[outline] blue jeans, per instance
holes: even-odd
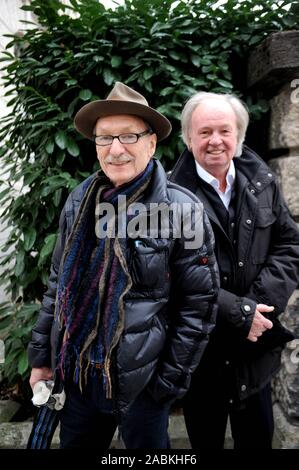
[[[71,384],[67,393],[66,404],[60,413],[60,445],[61,449],[80,448],[91,448],[99,450],[108,450],[117,427],[117,423],[112,412],[112,400],[106,399],[101,380],[92,377],[82,395],[77,385]],[[168,429],[169,406],[158,404],[145,389],[136,399],[131,406],[121,425],[121,432],[123,440],[127,449],[164,449],[169,448]]]
[[[156,402],[151,396],[147,390],[141,391],[141,393],[133,403],[124,419],[120,428],[122,437],[127,449],[169,449],[170,447],[167,429],[168,431],[169,405],[162,405]]]

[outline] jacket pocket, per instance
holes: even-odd
[[[131,270],[131,274],[134,285],[140,288],[152,289],[163,288],[167,279],[168,253],[168,248],[165,246],[155,246],[146,239],[134,240],[133,244]]]
[[[268,207],[260,207],[257,213],[256,219],[255,226],[259,228],[266,228],[270,226],[275,222],[276,218],[276,217],[273,213],[273,212],[272,208]]]
[[[254,239],[253,247],[252,252],[252,258],[253,264],[263,264],[268,256],[268,249],[270,245],[270,242],[272,230],[272,226],[276,220],[276,216],[273,212],[271,207],[262,207],[258,210],[255,222]]]

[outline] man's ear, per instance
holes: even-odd
[[[155,153],[156,149],[157,140],[157,136],[154,132],[150,137],[151,138],[150,143],[150,148],[149,146],[150,152],[150,157],[153,157]]]

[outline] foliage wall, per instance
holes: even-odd
[[[77,110],[88,101],[105,98],[116,80],[120,80],[144,94],[151,105],[167,116],[173,124],[173,133],[158,150],[158,156],[166,168],[170,168],[182,149],[179,133],[179,118],[183,104],[190,95],[199,90],[237,93],[247,102],[253,117],[257,118],[267,107],[267,102],[247,94],[245,86],[245,67],[247,54],[271,32],[297,28],[298,12],[295,7],[285,10],[286,1],[265,1],[245,0],[241,2],[229,0],[215,9],[215,2],[206,0],[127,0],[113,10],[107,9],[97,0],[70,0],[68,8],[58,0],[32,0],[31,5],[22,7],[36,14],[37,23],[23,26],[30,27],[11,38],[10,47],[14,45],[15,55],[7,50],[2,57],[5,83],[11,111],[2,121],[0,133],[2,144],[0,154],[3,165],[1,198],[2,220],[10,228],[10,236],[3,249],[2,266],[2,280],[13,301],[0,306],[0,332],[5,341],[6,351],[5,374],[13,382],[19,373],[24,377],[28,372],[26,348],[47,280],[51,253],[55,244],[59,213],[68,194],[76,185],[97,168],[93,143],[82,138],[73,129],[73,117]]]

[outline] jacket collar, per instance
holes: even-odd
[[[241,156],[234,159],[235,166],[238,171],[249,181],[251,188],[253,187],[256,193],[262,192],[268,185],[272,183],[274,176],[272,172],[266,163],[251,149],[245,145],[243,147],[243,152]]]
[[[152,178],[144,196],[142,199],[142,203],[146,205],[154,201],[158,203],[163,202],[169,203],[170,201],[168,196],[167,187],[167,177],[164,169],[161,164],[158,160],[154,158],[154,168]]]

